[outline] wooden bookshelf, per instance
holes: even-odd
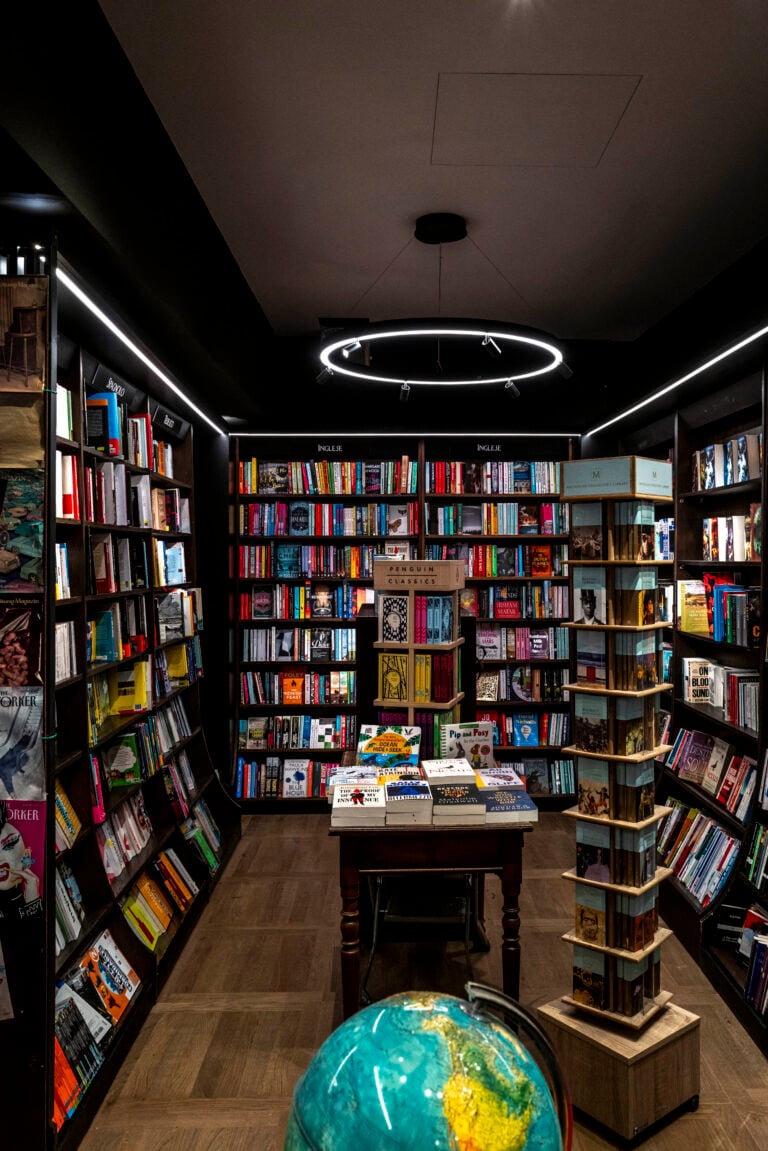
[[[183,707],[189,727],[184,742],[191,777],[190,814],[201,797],[220,834],[219,858],[227,859],[240,835],[240,812],[220,783],[203,735],[199,652],[205,649],[205,636],[197,625],[172,644],[158,642],[157,601],[174,587],[197,587],[192,424],[166,405],[167,395],[145,390],[146,369],[135,362],[135,376],[117,374],[104,351],[109,345],[70,300],[67,308],[53,293],[59,253],[48,247],[45,265],[52,277],[22,277],[26,296],[42,284],[46,303],[34,305],[49,317],[38,326],[35,372],[17,402],[37,410],[41,432],[39,473],[27,460],[13,470],[30,481],[40,475],[40,555],[34,563],[27,547],[20,570],[30,587],[0,585],[0,610],[22,598],[35,605],[29,631],[41,643],[40,679],[25,690],[41,691],[42,799],[10,795],[17,819],[39,807],[45,835],[31,852],[41,880],[42,912],[13,941],[0,926],[15,1017],[3,1021],[6,1055],[0,1055],[0,1075],[14,1105],[14,1140],[28,1147],[75,1148],[84,1135],[220,875],[223,861],[212,874],[181,829],[188,819],[175,811],[164,783],[164,770],[179,763],[180,747],[156,744],[149,736],[140,779],[127,788],[108,790],[102,757],[127,735],[167,721],[170,710]],[[52,1120],[55,1081],[56,987],[66,983],[106,930],[140,982],[126,1009],[101,1044],[102,1065],[82,1079],[78,1106],[56,1132]],[[173,850],[198,894],[183,915],[176,907],[163,943],[153,952],[130,930],[121,905],[139,874],[165,850]],[[131,843],[124,869],[111,884],[101,857],[100,838],[105,820],[140,800],[133,826],[149,838]],[[174,475],[134,466],[129,458],[128,418],[138,418],[156,443],[170,445]],[[162,491],[162,508],[185,509],[184,531],[159,531],[157,523],[138,522],[131,496],[131,480],[141,474],[147,494]],[[120,399],[114,406],[119,443],[100,452],[93,444],[94,426],[88,427],[88,397],[107,391]],[[187,579],[160,578],[151,557],[157,540],[183,548]],[[109,699],[110,716],[98,725],[93,707],[93,687],[115,675],[125,696]],[[94,584],[105,575],[94,561],[93,536],[109,536],[115,562],[108,590]],[[56,880],[68,874],[71,909],[81,900],[82,918],[63,915]],[[160,655],[174,651],[178,658],[170,692],[162,684]],[[107,612],[122,632],[106,641],[114,648],[99,648],[98,664],[93,657],[107,631],[101,617]],[[63,402],[71,417],[71,433],[57,436],[57,409]],[[128,540],[145,555],[141,582],[129,556]],[[17,393],[8,391],[0,401],[0,420],[5,421]],[[130,675],[141,669],[146,699],[137,707],[140,688]],[[71,821],[67,840],[56,838],[59,819]],[[99,812],[94,778],[103,792],[104,813]],[[2,287],[12,292],[16,277],[1,276]],[[118,715],[119,705],[136,709]]]

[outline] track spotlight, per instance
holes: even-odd
[[[333,373],[331,369],[324,367],[316,377],[316,382],[318,386],[322,386],[328,382]]]
[[[514,381],[510,378],[505,385],[505,390],[510,391],[512,395],[516,398],[520,398],[520,392]]]
[[[348,359],[351,354],[360,350],[362,346],[360,340],[355,340],[355,341],[342,349],[342,354],[345,359]]]
[[[501,355],[501,349],[494,339],[488,334],[486,334],[483,339],[482,344],[489,356],[494,357]]]
[[[407,382],[403,382],[400,389],[400,402],[407,403],[409,400],[411,390],[411,386]]]
[[[563,360],[557,369],[562,378],[568,380],[573,376],[573,372]]]

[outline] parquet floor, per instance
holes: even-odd
[[[341,1022],[339,940],[338,841],[327,836],[328,816],[247,816],[242,841],[81,1147],[87,1151],[238,1151],[281,1151],[294,1084],[327,1034]],[[645,1151],[764,1151],[768,1146],[768,1063],[674,939],[664,947],[663,986],[674,993],[676,1003],[701,1015],[701,1103],[698,1112],[684,1114],[643,1142]],[[521,1001],[531,1009],[570,989],[570,949],[559,937],[572,923],[573,889],[559,877],[574,858],[574,825],[560,816],[546,813],[526,841],[521,909],[523,946]],[[433,988],[461,995],[466,976],[462,943],[385,944],[374,964],[369,989],[375,997],[412,987]],[[486,919],[493,948],[473,959],[475,979],[500,986],[500,885],[491,877],[486,886]],[[606,1135],[579,1123],[575,1134],[574,1151],[593,1151],[617,1145]]]

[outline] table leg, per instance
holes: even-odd
[[[521,960],[519,898],[521,882],[521,862],[506,863],[502,872],[502,954],[503,991],[515,1000],[519,1000],[520,972]]]
[[[359,912],[360,877],[359,870],[350,856],[349,846],[343,839],[341,843],[340,884],[342,905],[341,920],[341,962],[343,1013],[344,1019],[348,1018],[360,1008],[360,935]]]

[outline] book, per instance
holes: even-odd
[[[569,558],[576,560],[597,560],[603,558],[603,536],[601,502],[597,501],[587,503],[573,503],[570,508],[570,517]]]
[[[491,767],[475,769],[475,777],[478,787],[482,790],[486,788],[502,788],[506,790],[526,790],[526,782],[525,777],[520,775],[510,764],[497,764]]]
[[[302,798],[308,796],[308,779],[309,759],[291,759],[287,758],[283,761],[282,792],[282,798]]]
[[[331,826],[351,827],[372,826],[384,826],[386,818],[386,803],[384,786],[365,784],[337,784],[334,791],[331,818]]]
[[[485,804],[485,823],[498,824],[530,823],[538,821],[538,807],[524,790],[496,786],[480,788],[481,797]]]
[[[379,769],[405,769],[418,770],[419,754],[421,739],[421,728],[413,726],[362,724],[360,730],[355,758],[358,765],[372,765]]]
[[[599,625],[607,623],[607,600],[606,569],[600,565],[595,567],[575,567],[573,576],[574,598],[574,623],[584,625]]]
[[[460,783],[456,784],[430,784],[433,800],[433,823],[444,821],[459,823],[475,821],[485,823],[485,805],[484,800],[476,784],[472,783]]]
[[[476,783],[475,771],[469,762],[464,758],[446,758],[442,759],[427,759],[421,760],[421,769],[424,776],[429,783]]]
[[[513,746],[534,747],[539,745],[539,718],[537,713],[525,712],[514,712],[513,717]]]
[[[575,888],[575,928],[574,933],[577,938],[595,946],[606,946],[607,942],[606,927],[607,909],[606,890],[591,885],[576,883]]]
[[[607,697],[577,693],[574,702],[574,742],[581,750],[597,753],[606,753],[609,749],[608,714],[608,704]]]
[[[576,828],[576,872],[579,877],[602,883],[611,882],[611,831],[608,825],[578,821]]]
[[[408,670],[408,653],[378,652],[378,676],[379,698],[386,700],[395,700],[401,701],[409,699]]]
[[[604,953],[576,945],[573,950],[573,1000],[585,1006],[602,1010],[608,1009],[610,1005],[607,963],[607,957]]]
[[[42,686],[1,686],[0,691],[0,799],[16,799],[39,800],[43,798],[43,754],[42,731],[43,692]]]
[[[610,804],[610,783],[609,764],[606,760],[578,757],[578,781],[577,804],[580,813],[594,817],[607,818],[611,815]]]
[[[409,601],[407,596],[385,594],[381,596],[379,608],[379,637],[380,641],[392,643],[407,643],[409,636]]]
[[[117,945],[110,931],[106,929],[81,960],[80,965],[95,988],[101,1002],[114,1023],[119,1022],[140,984],[139,977]]]

